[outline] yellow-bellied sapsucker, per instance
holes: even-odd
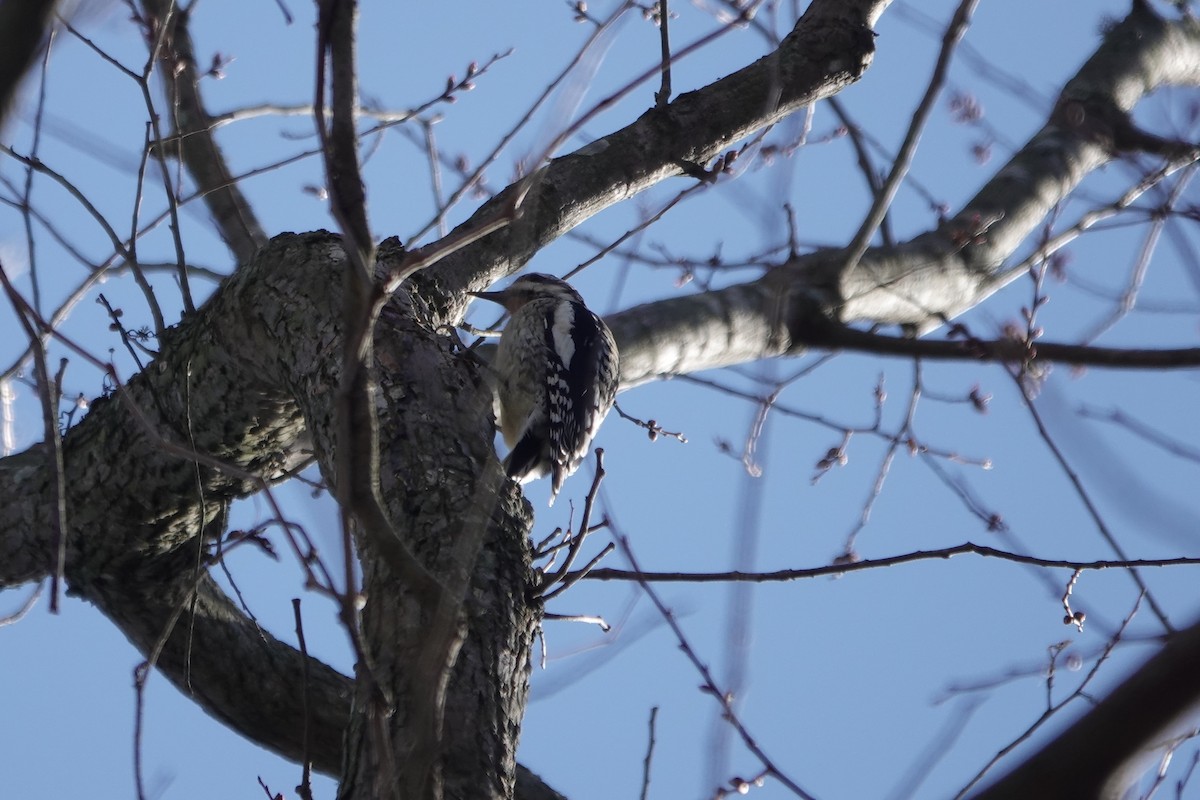
[[[471,294],[502,304],[512,315],[502,333],[493,364],[496,377],[496,397],[501,431],[510,451],[503,464],[508,476],[522,483],[551,473],[551,506],[566,477],[574,472],[587,454],[592,439],[613,404],[619,379],[619,356],[613,336],[603,320],[587,308],[580,294],[565,282],[548,275],[533,273],[518,278],[504,290]]]

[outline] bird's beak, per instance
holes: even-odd
[[[467,293],[473,296],[500,304],[504,305],[506,301],[506,292],[502,291],[492,291],[476,292],[472,291]]]

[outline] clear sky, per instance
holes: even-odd
[[[662,584],[656,590],[678,616],[690,646],[737,698],[739,717],[776,764],[818,798],[950,797],[1046,709],[1049,654],[1062,642],[1052,700],[1069,696],[1137,599],[1132,580],[1120,570],[1085,573],[1071,598],[1089,617],[1082,633],[1061,622],[1069,569],[1036,571],[1012,563],[965,557],[765,586]],[[608,471],[601,504],[648,571],[771,570],[829,565],[859,526],[889,447],[883,436],[854,435],[846,462],[813,481],[817,462],[841,441],[840,427],[872,425],[877,384],[886,387],[881,428],[895,432],[908,412],[916,372],[911,361],[845,354],[824,363],[818,355],[647,385],[618,398],[625,411],[688,437],[657,440],[613,415],[600,435]],[[550,605],[559,614],[602,615],[615,630],[553,620],[545,624],[546,666],[536,663],[519,759],[573,800],[638,797],[652,708],[658,707],[650,798],[708,798],[722,781],[761,770],[725,723],[676,639],[635,584],[584,581]],[[923,364],[912,432],[937,456],[912,456],[901,446],[855,543],[867,559],[970,542],[1051,558],[1113,557],[1003,368],[992,364]],[[44,596],[24,620],[0,630],[0,796],[134,798],[133,671],[142,658],[92,606],[71,599],[52,617]],[[981,4],[890,220],[901,240],[937,225],[931,199],[958,209],[1044,121],[1059,87],[1095,49],[1105,20],[1125,15],[1127,3],[1112,0],[994,0]],[[365,102],[387,109],[411,108],[441,93],[448,77],[505,52],[456,103],[437,106],[436,144],[477,165],[573,57],[591,30],[562,3],[459,2],[362,4],[361,89]],[[1137,373],[1055,367],[1036,406],[1103,518],[1134,557],[1199,556],[1196,459],[1174,456],[1123,429],[1079,412],[1120,410],[1198,450],[1197,372]],[[832,112],[819,106],[804,145],[773,160],[747,159],[736,178],[687,199],[629,246],[651,259],[778,256],[788,241],[784,202],[795,208],[796,236],[804,248],[847,243],[869,205],[864,178]],[[74,37],[60,32],[52,47],[40,157],[78,186],[121,231],[128,227],[146,115],[139,89]],[[148,798],[262,798],[258,779],[291,798],[301,770],[223,729],[157,675],[145,700],[144,775]],[[211,112],[311,101],[314,45],[310,5],[283,0],[297,20],[289,26],[276,2],[197,5],[193,30],[202,63],[220,54],[224,78],[202,83]],[[936,59],[941,32],[956,2],[894,3],[879,23],[876,60],[861,82],[840,95],[849,113],[890,154],[898,147]],[[633,13],[621,22],[487,172],[487,187],[497,191],[573,117],[658,61],[658,31]],[[1085,237],[1071,247],[1067,281],[1049,280],[1040,320],[1050,341],[1076,342],[1108,318],[1146,240],[1145,214]],[[1171,219],[1140,290],[1144,307],[1098,338],[1103,345],[1195,346],[1199,303],[1195,224]],[[293,642],[291,598],[303,595],[309,650],[345,672],[352,660],[331,604],[305,592],[298,568],[244,548],[228,564],[252,611],[277,636]],[[410,239],[435,213],[421,130],[395,131],[367,141],[368,210],[375,234]],[[601,313],[758,275],[750,268],[683,281],[683,270],[614,255],[587,269],[574,283]],[[242,184],[269,234],[334,227],[325,203],[307,188],[322,184],[318,161],[310,157]],[[538,254],[530,268],[563,275],[693,183],[677,178],[599,216]],[[314,147],[310,118],[271,115],[228,124],[219,137],[236,172],[254,169]],[[95,298],[100,291],[123,310],[131,329],[151,322],[136,286],[120,277],[87,294],[64,325],[129,374],[133,371]],[[767,36],[755,27],[731,32],[673,68],[676,94],[701,87],[768,52]],[[127,65],[141,69],[145,46],[120,3],[92,2],[72,18],[80,32]],[[38,177],[34,200],[91,259],[107,255],[107,237],[70,197]],[[55,308],[84,270],[39,226],[37,255],[46,308]],[[807,369],[769,414],[756,455],[762,477],[750,477],[740,458],[757,406],[711,385],[758,393]],[[1195,91],[1177,91],[1147,103],[1137,116],[1156,133],[1195,138]],[[333,554],[339,536],[333,508],[298,484],[279,490],[291,513]],[[234,267],[199,204],[184,206],[188,261],[226,274]],[[1032,283],[1023,278],[963,318],[979,336],[994,336],[1030,302]],[[1061,226],[1117,196],[1142,173],[1118,163],[1092,178],[1060,213]],[[537,514],[535,541],[566,522],[589,485],[585,467],[548,511],[544,484],[526,487]],[[1179,624],[1197,613],[1194,577],[1181,568],[1151,575],[1157,595]],[[654,80],[589,124],[560,153],[629,123],[653,103]],[[0,205],[0,257],[29,289],[26,241],[21,215]],[[672,3],[678,47],[718,27],[715,2]],[[41,439],[36,394],[17,380],[13,445],[20,450]],[[1118,648],[1091,685],[1098,696],[1153,650],[1133,641]],[[27,88],[24,109],[0,138],[19,152],[29,152],[36,77]],[[0,364],[13,362],[25,338],[7,306],[0,313]],[[99,375],[73,360],[66,378],[67,396],[99,394]],[[165,225],[141,243],[143,260],[175,259]],[[950,99],[970,97],[984,113],[975,125],[956,122]],[[800,116],[767,134],[770,144],[792,145],[804,134]],[[237,508],[233,527],[249,527],[269,514],[252,499]],[[0,594],[0,616],[19,608],[33,587]],[[1159,631],[1143,608],[1130,628],[1132,640]],[[978,508],[1003,515],[1009,534],[988,532]],[[15,162],[0,157],[0,175],[21,187],[25,175]],[[792,3],[783,4],[762,26],[786,31]],[[985,415],[962,401],[975,388],[992,398]],[[766,800],[790,795],[770,781],[751,795]],[[159,299],[175,303],[171,278],[159,275]],[[1085,708],[1077,702],[1046,729],[1055,730]],[[449,218],[460,222],[479,201],[468,197]],[[162,195],[149,192],[143,214],[158,213]],[[320,779],[316,796],[334,798],[334,782]],[[442,170],[446,193],[458,186],[452,169]],[[597,0],[590,12],[605,17],[614,4]],[[1013,759],[1046,739],[1043,729]]]

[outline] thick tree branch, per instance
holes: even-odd
[[[282,236],[227,282],[198,314],[164,336],[155,365],[128,382],[128,393],[160,435],[237,467],[234,473],[201,464],[202,495],[195,490],[197,465],[168,453],[132,419],[124,400],[100,401],[63,442],[70,523],[66,572],[73,591],[102,607],[143,651],[154,645],[196,584],[198,595],[190,674],[179,654],[183,633],[168,637],[158,663],[171,679],[232,726],[294,758],[300,756],[300,725],[281,706],[301,707],[303,662],[292,648],[260,635],[205,577],[190,573],[203,531],[221,502],[258,490],[245,474],[272,480],[308,458],[300,439],[306,427],[329,475],[334,394],[341,363],[339,270],[347,255],[330,235]],[[680,171],[679,162],[705,163],[735,140],[851,83],[866,69],[873,46],[869,25],[886,3],[815,1],[777,52],[707,88],[682,96],[583,151],[557,159],[540,171],[520,221],[448,257],[412,281],[414,295],[401,294],[387,326],[389,347],[380,349],[381,490],[389,516],[420,558],[439,571],[474,564],[463,650],[447,689],[447,714],[463,732],[446,743],[445,760],[460,772],[447,777],[447,793],[505,796],[515,780],[512,750],[524,705],[528,650],[535,616],[523,597],[529,582],[525,511],[500,475],[491,445],[488,393],[435,330],[458,317],[465,288],[477,288],[522,266],[540,247],[589,216]],[[1083,124],[1064,100],[1050,125],[950,223],[894,249],[869,250],[851,275],[838,276],[843,255],[833,251],[801,257],[752,284],[654,305],[617,315],[628,382],[799,351],[809,330],[824,330],[831,319],[934,324],[984,298],[997,287],[1002,263],[1086,173],[1111,158],[1112,147],[1140,139],[1113,125],[1097,130],[1104,103],[1123,112],[1157,84],[1195,80],[1195,23],[1163,23],[1134,14],[1118,27],[1063,95],[1085,107]],[[34,450],[0,461],[0,587],[39,579],[49,563],[50,487],[43,457]],[[416,662],[424,619],[383,562],[368,551],[364,562],[386,601],[367,607],[367,640],[399,648],[381,669]],[[320,687],[313,692],[317,764],[331,769],[347,711],[344,678],[312,663]],[[268,691],[230,679],[266,663],[279,682]],[[513,186],[459,229],[470,231],[508,206]],[[479,551],[465,562],[454,547],[478,533]],[[1134,69],[1108,63],[1118,45]],[[453,437],[431,429],[431,418],[442,420]],[[384,674],[383,685],[400,685],[408,677]],[[381,252],[382,268],[405,257]],[[363,713],[390,714],[386,703]],[[1159,65],[1170,54],[1177,67]]]
[[[209,303],[163,339],[159,358],[126,384],[120,397],[99,400],[63,441],[69,519],[67,575],[72,593],[97,604],[144,653],[161,646],[156,664],[173,683],[232,728],[289,757],[300,759],[304,661],[296,650],[264,634],[202,573],[193,573],[202,530],[223,503],[259,489],[247,476],[279,477],[310,457],[299,439],[307,426],[325,473],[331,474],[332,419],[341,361],[339,274],[348,262],[335,237],[322,233],[282,236],[226,282]],[[400,531],[431,564],[480,564],[468,600],[469,632],[448,690],[447,710],[461,725],[445,747],[462,774],[447,776],[447,787],[486,773],[498,796],[509,793],[516,777],[512,756],[524,702],[534,617],[525,599],[532,577],[528,569],[527,512],[504,482],[492,449],[491,398],[475,376],[473,363],[454,354],[447,339],[398,312],[381,321],[381,423],[385,502]],[[0,461],[0,588],[39,579],[51,563],[52,483],[40,450],[36,448]],[[311,759],[322,772],[340,769],[342,738],[349,714],[348,680],[310,659]],[[394,627],[367,638],[403,651],[387,663],[402,664],[419,652],[428,618],[386,598],[409,596],[369,553],[364,559],[381,594],[368,608],[365,625]],[[206,456],[199,466],[170,452],[130,414],[129,401],[162,438],[194,444]],[[484,528],[477,558],[463,559],[455,549],[465,525]],[[509,683],[501,707],[477,687]],[[452,424],[471,426],[461,437],[443,435]],[[536,793],[539,782],[524,774],[522,783]],[[212,457],[231,465],[226,471],[211,468]],[[449,380],[454,400],[436,387]],[[423,423],[434,415],[444,422],[440,427]]]
[[[196,317],[163,339],[159,360],[129,383],[128,393],[161,435],[195,446],[245,472],[268,477],[285,473],[303,458],[298,439],[306,420],[319,453],[328,454],[329,387],[338,385],[329,350],[336,313],[308,305],[314,299],[330,302],[329,266],[345,263],[342,251],[322,235],[282,238],[258,259],[260,269],[241,269]],[[509,521],[523,517],[513,497],[499,498],[478,475],[480,464],[488,463],[492,482],[498,479],[485,391],[455,391],[472,401],[461,408],[480,428],[473,437],[442,437],[432,446],[410,383],[393,378],[410,373],[413,364],[433,364],[424,333],[394,337],[415,348],[381,372],[394,380],[380,389],[410,415],[389,416],[389,438],[381,445],[391,461],[383,470],[390,513],[426,543],[462,540],[451,531],[420,529],[408,503],[422,497],[428,520],[490,529],[476,559],[482,581],[472,590],[468,640],[451,681],[446,712],[463,731],[445,746],[472,791],[507,795],[513,784],[512,746],[523,710],[527,664],[511,655],[528,653],[533,624],[522,587],[529,581],[524,520],[497,540],[490,522],[499,504]],[[194,578],[186,571],[208,517],[222,501],[245,495],[257,487],[206,466],[201,469],[205,507],[194,490],[195,465],[166,454],[134,423],[120,402],[100,402],[65,441],[71,521],[88,534],[71,536],[67,572],[73,591],[99,604],[144,650],[156,642],[180,607],[171,601],[146,602],[156,591],[183,601]],[[536,210],[527,208],[521,231],[495,234],[508,240],[491,246],[511,251],[495,263],[522,264],[541,243],[604,207],[678,171],[678,159],[706,161],[733,135],[740,136],[846,84],[861,74],[872,40],[864,21],[848,22],[845,15],[885,4],[817,2],[799,26],[788,49],[727,80],[720,90],[677,99],[666,119],[649,115],[598,155],[560,159],[539,178]],[[38,459],[23,454],[0,463],[9,477],[0,530],[0,586],[37,579],[46,565],[47,487]],[[255,714],[259,694],[228,679],[244,669],[193,658],[188,675],[175,653],[179,630],[168,637],[158,662],[177,685],[199,687],[193,694],[214,714],[272,747],[297,758],[300,725],[260,731],[244,714],[269,722],[272,713]],[[275,668],[288,679],[270,696],[299,698],[300,659],[289,647],[267,642],[201,576],[192,649],[260,660],[254,649],[265,646],[284,655]],[[369,639],[411,649],[421,618],[397,619],[399,605],[368,617]],[[644,136],[654,139],[658,165],[648,169],[631,162],[631,145]],[[318,667],[330,684],[317,717],[336,721],[342,686]],[[477,698],[498,695],[506,702],[475,722]],[[222,422],[212,429],[182,430],[187,419]],[[428,290],[422,297],[436,307],[448,307],[447,295]],[[472,252],[444,266],[449,276],[476,257]],[[476,286],[488,281],[473,268],[460,274]],[[566,213],[553,195],[571,183]],[[459,496],[447,474],[462,476],[467,496]],[[438,416],[447,414],[444,397],[429,395]],[[496,744],[480,745],[479,733],[494,731]],[[191,375],[191,392],[179,391],[184,375]],[[479,774],[489,774],[490,791],[477,782]],[[307,371],[307,379],[290,373],[293,365]],[[401,478],[431,485],[395,485]],[[519,684],[496,693],[497,682]],[[382,587],[388,576],[371,576]],[[405,664],[403,653],[389,663]],[[435,550],[427,556],[445,564]]]
[[[537,173],[535,184],[523,206],[522,219],[446,259],[433,269],[431,277],[450,290],[479,289],[519,269],[542,247],[591,216],[670,177],[682,174],[681,163],[706,164],[730,145],[804,107],[837,93],[860,78],[870,63],[875,48],[871,27],[891,0],[814,0],[776,51],[702,89],[680,95],[664,108],[651,108],[636,122],[551,162]],[[519,181],[482,206],[459,230],[468,230],[496,219],[510,203],[510,195],[526,189]]]
[[[800,354],[810,345],[858,347],[878,352],[903,349],[899,344],[842,328],[838,323],[902,324],[927,332],[982,301],[1023,272],[1003,267],[1041,222],[1088,174],[1112,160],[1123,146],[1147,141],[1133,133],[1127,113],[1142,97],[1165,85],[1200,83],[1200,21],[1187,18],[1169,22],[1137,9],[1110,31],[1092,58],[1065,87],[1048,123],[951,220],[898,246],[869,248],[856,269],[844,274],[845,252],[824,250],[795,257],[758,280],[710,292],[648,304],[617,314],[608,320],[622,350],[622,385],[629,387],[658,376],[693,372],[768,357]],[[1159,354],[1039,346],[1039,354],[1066,361],[1183,366],[1194,356],[1190,351],[1169,351]],[[948,354],[1006,359],[1004,346],[983,344],[973,356],[971,342],[911,345],[910,354]],[[1157,149],[1169,151],[1170,164],[1155,176],[1162,177],[1199,159],[1199,149],[1182,143],[1160,144]],[[1120,207],[1126,207],[1153,183],[1145,180],[1121,197]]]

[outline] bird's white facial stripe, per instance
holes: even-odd
[[[570,364],[575,352],[575,345],[572,335],[575,313],[572,304],[565,303],[558,306],[555,313],[551,332],[554,340],[554,347],[564,366],[569,368]]]

